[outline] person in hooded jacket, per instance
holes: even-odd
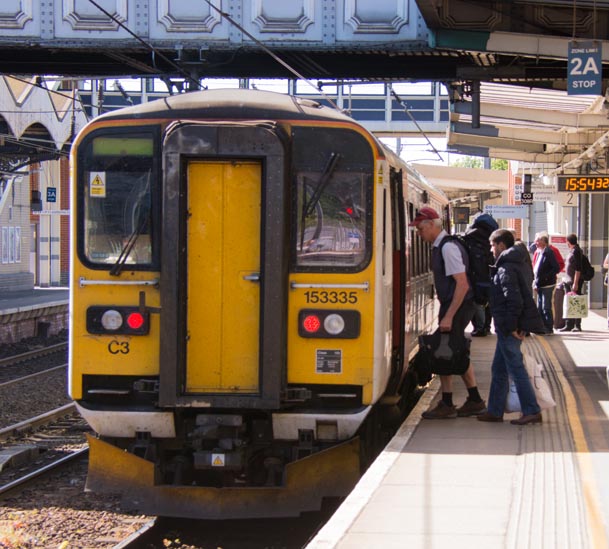
[[[491,318],[488,300],[488,296],[490,292],[490,274],[489,272],[488,283],[479,283],[479,292],[485,297],[482,299],[475,299],[474,302],[475,311],[472,320],[473,330],[471,334],[474,337],[486,337],[490,332]],[[498,225],[496,221],[490,214],[484,213],[477,214],[471,224],[465,231],[465,237],[472,240],[482,249],[488,250],[488,244],[490,235],[494,230],[498,229]],[[489,252],[488,262],[489,266],[494,262],[490,249]]]
[[[491,369],[491,385],[486,413],[477,416],[478,420],[489,422],[502,422],[509,389],[509,379],[513,379],[521,405],[522,413],[521,417],[510,422],[519,425],[542,422],[541,410],[523,360],[521,345],[528,332],[543,333],[545,329],[532,295],[530,286],[527,282],[527,265],[522,251],[514,245],[514,235],[507,229],[498,229],[491,234],[490,239],[491,247],[496,261],[491,270],[492,275],[490,300],[497,341]]]

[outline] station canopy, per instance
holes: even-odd
[[[609,143],[609,103],[604,96],[593,95],[568,95],[566,91],[554,90],[517,85],[482,82],[480,86],[479,106],[475,105],[470,94],[459,85],[451,85],[451,111],[447,140],[448,149],[462,154],[519,161],[536,165],[538,170],[548,173],[575,173],[582,169],[603,170],[607,168],[606,150]]]

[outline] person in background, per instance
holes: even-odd
[[[471,320],[474,312],[472,289],[468,280],[467,271],[469,263],[467,252],[463,246],[454,240],[443,241],[449,234],[442,228],[442,221],[439,215],[432,207],[422,207],[409,226],[415,227],[418,234],[423,240],[432,244],[431,262],[436,292],[440,304],[439,315],[439,331],[450,333],[450,340],[456,342],[456,348],[462,348],[465,344],[465,329]],[[452,375],[441,375],[442,398],[435,407],[423,412],[422,417],[426,419],[445,419],[475,415],[486,411],[486,405],[479,393],[476,383],[474,369],[471,362],[466,372],[461,376],[467,388],[468,396],[464,404],[458,408],[453,404],[452,394]]]
[[[582,256],[583,252],[578,244],[577,236],[574,234],[569,234],[566,238],[569,251],[566,262],[566,270],[563,282],[565,293],[574,292],[578,295],[582,294],[583,279],[582,274]],[[568,319],[567,317],[565,326],[557,331],[562,332],[567,332],[574,331],[581,332],[581,319]]]
[[[565,262],[559,249],[552,245],[550,241],[550,237],[546,231],[541,231],[535,235],[535,240],[541,236],[547,237],[548,241],[548,245],[553,252],[558,263],[560,269],[559,273],[563,271],[565,267]],[[537,246],[535,242],[528,248],[530,252],[533,257],[533,264],[535,261],[535,254],[537,250]]]
[[[526,282],[529,288],[532,288],[534,279],[533,266],[531,256],[525,242],[516,238],[513,245],[522,252],[525,263],[527,267],[524,272]]]
[[[553,296],[557,280],[557,275],[560,271],[560,267],[553,251],[549,246],[548,236],[538,233],[535,240],[537,248],[533,258],[534,286],[537,293],[537,307],[544,323],[547,334],[553,334],[553,329],[554,321],[552,308],[553,304]]]
[[[487,271],[487,282],[478,282],[478,292],[474,292],[474,304],[475,310],[472,322],[473,329],[471,333],[472,337],[486,337],[490,332],[491,318],[489,304],[490,282],[490,271]],[[491,215],[484,213],[479,213],[474,218],[471,224],[465,231],[464,237],[470,241],[476,243],[476,249],[483,250],[489,256],[485,259],[490,267],[494,263],[494,259],[488,245],[490,234],[499,227],[496,221]]]
[[[554,254],[558,264],[559,268],[559,272],[563,272],[565,268],[565,262],[558,248],[557,248],[550,243],[548,245]],[[547,236],[547,233],[544,235]]]
[[[603,268],[609,270],[609,253],[608,253],[605,258],[603,264]],[[608,329],[609,327],[609,298],[607,301],[607,311]],[[609,287],[607,283],[609,275],[609,271],[608,273],[606,273],[604,278],[605,284],[605,286]]]
[[[531,294],[531,288],[525,280],[528,267],[524,256],[529,254],[526,245],[524,252],[514,244],[513,234],[507,229],[498,229],[491,234],[490,241],[496,262],[492,270],[491,307],[497,340],[495,352],[491,368],[491,385],[489,395],[487,412],[477,416],[478,421],[489,422],[502,422],[509,389],[509,379],[513,379],[522,408],[522,416],[510,422],[516,425],[542,422],[541,410],[523,360],[521,344],[528,332],[543,329],[543,325]]]

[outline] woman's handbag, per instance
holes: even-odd
[[[586,318],[588,315],[587,295],[579,295],[571,293],[567,293],[564,298],[563,305],[563,318],[575,319]]]
[[[604,280],[604,284],[605,286],[609,286],[609,272],[605,274]]]

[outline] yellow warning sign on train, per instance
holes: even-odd
[[[224,467],[225,465],[225,454],[212,454],[212,459],[211,461],[212,467]]]
[[[90,197],[99,197],[104,198],[106,195],[106,176],[105,172],[90,172]]]

